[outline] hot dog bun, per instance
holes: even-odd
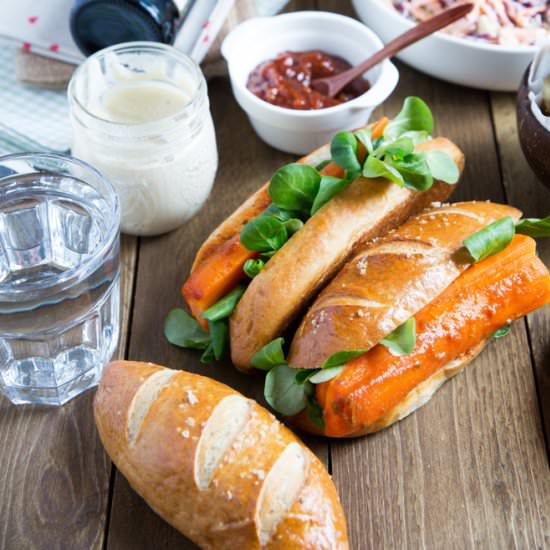
[[[450,285],[471,263],[468,257],[456,253],[462,248],[464,239],[495,220],[508,216],[518,220],[522,212],[510,206],[486,202],[469,202],[452,204],[426,210],[380,240],[362,247],[319,295],[302,321],[291,344],[288,360],[292,368],[320,368],[331,355],[342,350],[369,349],[430,302]]]
[[[445,200],[452,192],[453,186],[437,182],[426,192],[416,192],[379,179],[359,178],[321,208],[277,253],[251,282],[236,308],[230,320],[231,355],[233,363],[241,370],[247,371],[252,368],[251,357],[267,343],[284,333],[289,324],[307,305],[311,298],[341,266],[359,244],[381,235],[404,222],[408,217],[420,211],[433,202]],[[423,151],[437,149],[447,151],[462,172],[464,161],[463,155],[456,145],[444,138],[437,138],[416,147]]]
[[[217,549],[309,549],[344,550],[348,548],[345,520],[335,487],[320,461],[287,429],[262,407],[226,386],[211,379],[182,371],[176,371],[148,363],[118,361],[106,366],[94,403],[95,418],[101,439],[112,460],[134,488],[159,515],[202,548]]]
[[[337,370],[334,376],[315,386],[315,393],[323,420],[322,434],[333,437],[354,437],[377,431],[402,418],[428,401],[443,382],[464,367],[482,348],[485,342],[505,326],[550,302],[550,274],[536,253],[536,242],[531,238],[521,234],[515,236],[506,247],[481,261],[473,263],[432,300],[414,315],[416,331],[413,348],[404,353],[386,344],[366,345],[347,348],[342,344],[337,351],[369,349],[360,355],[344,363],[343,368]],[[424,295],[424,285],[410,285],[417,275],[414,271],[401,271],[397,280],[391,259],[379,257],[380,266],[373,266],[373,287],[376,289],[377,269],[387,268],[386,277],[388,286],[407,287],[409,292],[396,297],[395,307],[408,306],[408,296],[415,294]],[[365,329],[371,321],[369,314],[376,318],[376,312],[365,307],[363,316],[350,315],[339,318],[341,340],[346,340],[344,334],[353,333],[356,322]],[[305,429],[317,432],[318,428],[302,415],[295,420]],[[362,281],[364,290],[372,290],[367,268]],[[325,337],[315,333],[316,343],[322,347]],[[445,219],[433,216],[433,223],[444,226]],[[419,265],[423,258],[415,258]],[[365,338],[371,336],[365,331]]]

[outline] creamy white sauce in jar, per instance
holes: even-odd
[[[135,235],[156,235],[172,230],[184,223],[200,209],[211,191],[217,168],[218,160],[214,128],[210,113],[205,80],[199,68],[189,57],[169,46],[144,42],[119,45],[103,50],[92,56],[76,71],[69,86],[73,139],[72,154],[92,164],[112,181],[120,195],[122,214],[121,231]]]

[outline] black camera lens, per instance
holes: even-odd
[[[171,43],[174,37],[176,25],[180,14],[173,0],[77,0],[71,13],[70,26],[73,38],[78,47],[85,55],[89,55],[99,50],[109,46],[125,42],[138,41],[153,41],[167,43]]]

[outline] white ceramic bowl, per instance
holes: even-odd
[[[259,98],[247,89],[246,85],[249,74],[260,63],[286,50],[302,51],[318,49],[343,58],[354,66],[384,46],[373,32],[354,19],[332,13],[313,11],[287,13],[274,17],[249,19],[234,29],[223,42],[221,51],[228,64],[230,79],[235,98],[246,113],[259,137],[275,148],[291,153],[304,154],[328,142],[337,131],[361,127],[368,121],[373,109],[390,95],[398,82],[398,71],[391,62],[385,61],[365,74],[372,87],[364,94],[352,100],[333,107],[317,110],[294,110],[272,105]]]
[[[465,38],[458,38],[439,32],[402,51],[396,57],[415,68],[432,76],[458,84],[484,89],[502,91],[516,91],[526,68],[534,56],[537,49],[535,46],[525,46],[509,47],[483,43]],[[355,9],[361,20],[376,32],[385,43],[413,27],[415,23],[407,19],[398,12],[385,0],[352,0]]]

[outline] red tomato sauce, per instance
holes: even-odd
[[[259,98],[274,105],[297,110],[322,109],[340,104],[355,98],[366,92],[370,87],[368,81],[362,78],[355,79],[333,98],[324,95],[311,88],[311,81],[317,78],[329,77],[343,72],[352,66],[343,59],[318,50],[301,52],[284,51],[275,58],[261,63],[250,73],[247,83],[247,88]]]

